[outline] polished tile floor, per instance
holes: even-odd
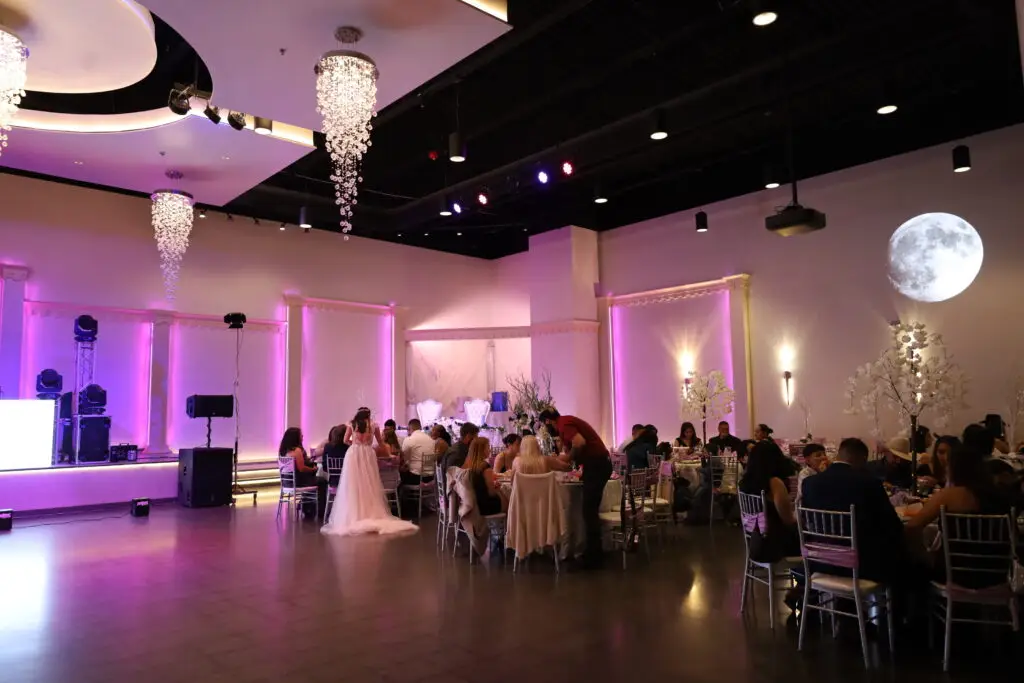
[[[769,631],[765,595],[757,593],[757,615],[738,617],[742,544],[735,527],[684,528],[674,543],[653,547],[651,563],[637,556],[626,573],[614,562],[603,572],[554,576],[551,566],[540,561],[517,575],[499,565],[470,567],[464,557],[437,556],[432,523],[420,534],[398,538],[324,538],[311,523],[275,523],[273,500],[264,497],[256,508],[193,510],[158,504],[148,520],[120,516],[120,511],[21,521],[12,533],[0,535],[0,681],[7,683],[173,682],[358,681],[607,681],[770,681],[875,680],[924,681],[942,677],[938,654],[906,641],[894,665],[881,650],[871,673],[864,672],[852,628],[836,642],[813,629],[807,653],[797,654],[792,625]],[[953,680],[1004,680],[1016,655],[1004,654],[1021,643],[995,630],[971,637],[956,656]]]

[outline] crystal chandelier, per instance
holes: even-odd
[[[152,223],[160,256],[167,300],[174,300],[181,262],[189,244],[189,236],[192,228],[194,199],[190,194],[173,190],[158,190],[151,195],[152,205]]]
[[[331,178],[336,188],[336,203],[339,207],[341,218],[340,224],[346,240],[352,228],[353,207],[357,204],[358,183],[362,180],[360,176],[360,162],[370,143],[371,119],[375,114],[377,69],[375,63],[367,56],[361,53],[347,50],[338,50],[324,53],[317,65],[317,110],[323,117],[323,130],[333,165]],[[356,43],[362,36],[362,31],[353,27],[340,27],[334,35],[342,43]]]
[[[7,135],[22,98],[25,94],[25,87],[27,76],[27,60],[29,51],[22,41],[11,31],[0,25],[0,154],[7,145]]]

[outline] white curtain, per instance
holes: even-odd
[[[471,398],[489,398],[487,390],[487,368],[488,356],[486,340],[458,340],[454,341],[424,341],[410,342],[407,366],[407,403],[411,405],[427,399],[434,399],[442,404],[442,416],[458,416],[463,410],[462,402]]]

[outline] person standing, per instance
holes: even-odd
[[[609,451],[594,429],[586,422],[576,416],[562,416],[553,407],[540,412],[539,418],[553,435],[558,433],[564,452],[556,459],[566,466],[573,462],[583,467],[582,481],[583,493],[583,518],[586,535],[586,545],[583,558],[585,568],[594,568],[600,566],[602,559],[602,533],[599,510],[605,486],[611,476],[612,468]]]

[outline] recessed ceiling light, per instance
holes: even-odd
[[[460,232],[455,233],[458,235],[456,236],[462,236],[462,233]]]
[[[448,210],[447,208],[443,208],[439,213],[440,216],[444,217],[448,217],[452,216],[452,211]]]
[[[84,165],[84,162],[79,160],[76,160],[73,162],[74,164],[79,166]]]
[[[775,182],[768,182],[770,183],[766,183],[765,188],[768,189],[775,189],[779,187],[779,183]]]
[[[223,161],[224,160],[230,160],[230,156],[225,155],[221,157]]]
[[[273,121],[264,117],[254,117],[254,132],[259,135],[270,135],[272,132]]]
[[[895,112],[899,108],[895,105],[886,105],[877,109],[877,113],[880,115],[887,115]]]
[[[523,228],[523,232],[528,232],[528,228]]]
[[[957,145],[952,152],[954,173],[963,173],[971,170],[971,159],[969,146],[964,145]]]
[[[608,202],[608,198],[601,196],[599,196],[594,198],[594,203],[599,204],[604,204]]]
[[[402,237],[402,233],[398,233],[397,236],[398,237]]]
[[[762,27],[768,26],[776,21],[778,17],[777,13],[770,11],[763,11],[758,13],[753,17],[752,21],[755,26]]]
[[[663,140],[668,137],[668,133],[664,131],[658,130],[660,131],[653,131],[650,135],[651,140]]]
[[[425,237],[430,235],[428,234],[430,233],[425,232],[424,235]]]

